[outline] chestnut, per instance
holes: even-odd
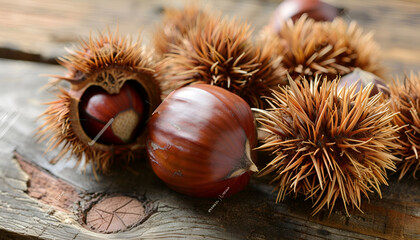
[[[99,143],[108,144],[124,144],[133,142],[139,134],[141,127],[145,122],[144,115],[144,100],[133,82],[128,82],[123,85],[118,94],[110,94],[103,89],[95,86],[87,89],[81,99],[79,106],[79,112],[82,128],[91,139],[96,139]]]
[[[380,92],[386,96],[390,96],[390,92],[389,88],[381,78],[372,73],[363,70],[359,68],[355,68],[353,71],[341,77],[339,81],[338,82],[338,88],[340,89],[344,87],[344,86],[349,87],[353,84],[357,84],[355,91],[359,92],[361,87],[366,87],[369,83],[373,84],[373,87],[371,93],[370,91],[370,96],[374,96]]]
[[[157,176],[171,188],[178,192],[192,196],[205,197],[217,197],[221,194],[228,196],[235,194],[246,186],[252,172],[258,171],[255,163],[255,153],[252,149],[256,146],[257,140],[256,130],[253,115],[249,106],[242,98],[220,87],[204,84],[196,84],[172,91],[153,113],[148,123],[148,139],[146,145],[150,163]]]
[[[269,27],[276,32],[280,31],[283,25],[286,20],[290,19],[294,22],[298,19],[304,14],[308,14],[308,18],[314,19],[316,21],[332,21],[336,17],[342,15],[344,11],[344,9],[336,7],[322,1],[318,0],[285,0],[277,7],[271,18],[269,23]]]

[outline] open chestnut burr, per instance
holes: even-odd
[[[94,169],[103,172],[108,171],[113,162],[124,163],[136,158],[145,147],[146,131],[146,121],[161,101],[159,84],[154,77],[154,64],[150,54],[145,51],[138,40],[133,42],[130,38],[121,37],[116,34],[110,33],[106,35],[102,33],[96,40],[92,37],[86,41],[81,41],[79,49],[74,51],[69,51],[70,54],[60,59],[60,64],[66,67],[68,71],[66,76],[55,76],[59,81],[64,80],[70,83],[70,89],[59,88],[58,100],[48,103],[49,107],[41,116],[46,122],[37,129],[40,140],[49,139],[47,152],[61,145],[62,149],[53,162],[57,161],[69,152],[75,156],[78,162],[85,158],[85,163],[94,163]]]
[[[181,193],[194,196],[205,197],[217,197],[221,194],[229,196],[241,190],[247,185],[251,173],[257,171],[254,161],[256,156],[252,149],[256,146],[257,139],[254,119],[249,105],[240,97],[222,88],[206,84],[197,84],[181,88],[172,92],[153,113],[148,124],[149,135],[147,143],[147,150],[152,168],[158,177],[162,180],[171,188]]]

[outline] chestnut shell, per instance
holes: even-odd
[[[147,108],[145,110],[143,96],[138,90],[139,86],[134,85],[133,81],[128,81],[123,85],[118,94],[110,94],[101,88],[97,87],[91,87],[86,90],[81,99],[79,106],[79,112],[83,129],[90,138],[95,139],[99,142],[106,144],[124,144],[133,142],[144,128],[145,122],[145,118],[143,113]]]
[[[148,119],[151,114],[161,101],[160,98],[160,90],[154,79],[150,75],[139,72],[134,74],[131,71],[117,68],[110,68],[89,77],[88,79],[96,79],[96,81],[81,82],[78,84],[72,84],[70,94],[72,97],[70,105],[70,111],[71,125],[79,139],[86,144],[93,143],[94,138],[88,134],[79,119],[84,119],[80,114],[81,104],[86,92],[90,90],[93,87],[101,88],[106,94],[119,94],[124,85],[132,82],[136,85],[135,89],[144,103],[144,109],[142,113],[142,119]],[[135,138],[130,140],[130,142],[122,143],[117,138],[112,138],[112,144],[105,142],[96,141],[92,146],[94,149],[112,152],[117,155],[127,151],[131,151],[135,152],[144,149],[147,135],[146,131],[142,131]],[[118,76],[122,76],[118,82],[111,84],[109,80],[111,75]],[[142,126],[137,127],[140,129],[146,129],[145,125],[146,121],[142,121]],[[106,76],[104,79],[99,82],[102,76]]]
[[[246,186],[250,177],[250,170],[257,170],[251,159],[255,159],[255,152],[251,151],[256,145],[257,139],[254,119],[249,105],[238,96],[222,88],[205,84],[197,84],[192,86],[185,87],[172,92],[153,113],[148,124],[149,137],[147,143],[147,150],[152,168],[158,177],[162,180],[171,188],[184,194],[201,197],[217,197],[222,194],[227,197],[234,194]]]
[[[317,21],[333,21],[337,17],[341,15],[345,12],[344,9],[333,6],[320,0],[285,0],[277,7],[271,18],[269,23],[269,27],[276,32],[280,31],[283,25],[286,20],[291,19],[295,22],[304,14],[308,15],[308,17]]]
[[[370,94],[370,96],[374,96],[380,92],[384,94],[384,95],[388,97],[390,95],[390,91],[384,80],[377,76],[372,73],[363,70],[359,68],[355,68],[352,72],[345,75],[341,77],[338,83],[338,88],[349,87],[353,84],[357,84],[356,91],[357,92],[359,92],[361,87],[365,87],[369,84],[373,84],[374,85]]]

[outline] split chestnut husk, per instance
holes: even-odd
[[[60,63],[68,69],[66,76],[56,76],[55,82],[66,81],[70,84],[70,88],[59,87],[58,100],[48,103],[49,107],[41,116],[46,122],[37,130],[41,141],[49,138],[47,152],[61,146],[61,151],[52,162],[57,161],[62,158],[69,152],[74,155],[79,163],[85,158],[86,165],[92,163],[95,171],[107,172],[113,163],[121,164],[137,158],[145,147],[146,135],[146,121],[161,101],[159,84],[154,77],[154,64],[150,54],[141,46],[139,39],[133,42],[130,38],[121,37],[116,34],[109,33],[108,35],[101,34],[97,39],[92,37],[86,41],[81,41],[78,50],[69,51],[69,55],[60,58]]]

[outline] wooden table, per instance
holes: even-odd
[[[0,239],[175,239],[179,238],[196,239],[342,239],[420,239],[420,182],[408,176],[399,182],[394,175],[390,177],[389,186],[383,186],[383,199],[373,194],[370,200],[364,199],[362,206],[364,214],[356,210],[350,210],[350,216],[346,216],[344,209],[337,207],[329,217],[327,209],[311,217],[311,202],[303,199],[287,198],[284,202],[276,204],[272,187],[267,184],[267,179],[253,178],[248,188],[236,196],[222,200],[209,212],[216,200],[191,198],[171,191],[154,175],[146,161],[139,162],[132,167],[137,173],[120,170],[109,176],[99,176],[100,181],[96,181],[89,168],[85,173],[80,169],[75,169],[73,160],[62,161],[55,165],[48,163],[57,152],[44,155],[45,143],[36,143],[33,136],[34,129],[41,124],[34,119],[46,108],[42,103],[55,98],[51,92],[40,88],[49,80],[40,74],[63,74],[64,68],[54,64],[56,57],[64,53],[64,47],[70,47],[81,37],[87,37],[91,31],[102,30],[108,26],[114,30],[118,24],[121,34],[135,34],[142,28],[148,43],[151,32],[159,21],[164,6],[182,7],[186,2],[163,0],[152,1],[124,0],[120,1],[80,0],[71,1],[57,0],[18,0],[12,1],[0,0],[0,57],[5,59],[0,60],[0,114],[6,113],[13,122],[4,134],[0,136]],[[364,1],[360,0],[346,1],[327,1],[347,9],[345,18],[357,20],[366,31],[373,30],[382,49],[383,61],[389,70],[389,76],[401,76],[406,72],[420,70],[420,2],[413,0]],[[143,223],[127,231],[110,234],[99,234],[86,229],[79,223],[77,212],[93,199],[103,197],[103,193],[137,195],[150,200],[155,212]],[[269,16],[279,2],[272,0],[217,0],[212,2],[213,8],[221,10],[227,15],[247,19],[258,31],[268,20]]]

